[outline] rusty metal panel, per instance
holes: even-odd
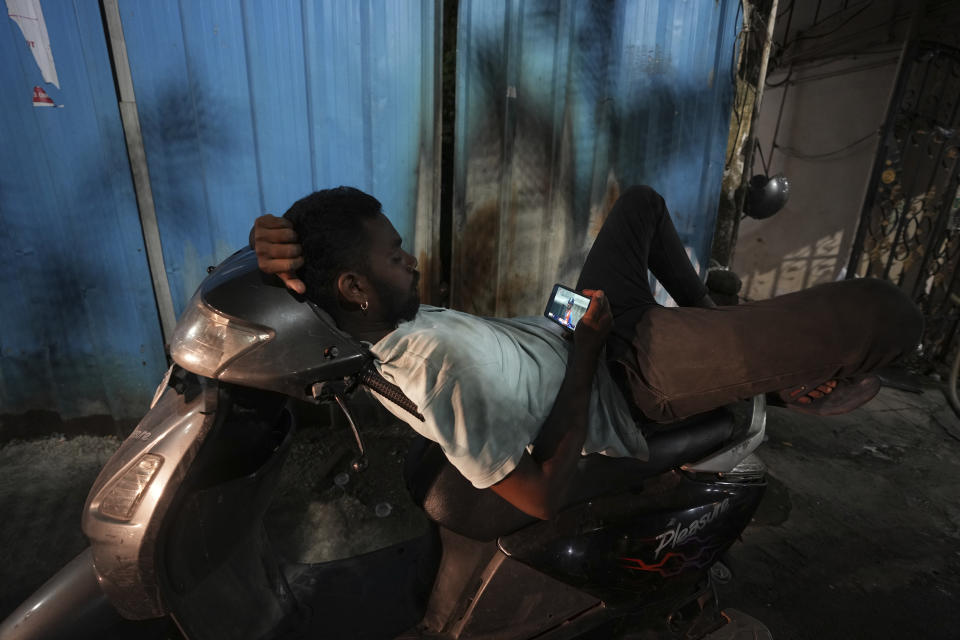
[[[463,0],[459,6],[452,284],[452,305],[476,313],[506,316],[539,313],[554,281],[574,284],[583,260],[609,208],[623,189],[632,184],[649,184],[663,194],[694,263],[706,272],[721,182],[733,90],[734,52],[739,20],[738,1],[660,0]]]
[[[436,2],[249,0],[170,1],[146,2],[122,0],[119,6],[141,122],[166,267],[175,308],[179,314],[208,267],[245,243],[254,218],[264,212],[280,214],[296,200],[314,190],[343,184],[355,186],[376,195],[406,243],[427,261],[435,250],[435,236],[429,232],[435,211],[434,154],[437,132],[435,82],[440,13]]]
[[[36,411],[29,424],[94,416],[132,419],[144,412],[166,363],[125,147],[99,4],[94,0],[42,4],[58,84],[47,83],[31,50],[38,46],[9,18],[0,29],[0,144],[0,297],[0,416]],[[38,108],[33,105],[35,87],[49,95],[51,106]]]

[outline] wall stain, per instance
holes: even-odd
[[[460,273],[453,274],[460,287],[457,294],[461,309],[468,312],[483,315],[490,315],[494,309],[496,292],[497,244],[499,224],[499,208],[496,201],[487,201],[476,206],[467,220],[461,236],[462,245],[461,249],[462,255],[458,263]]]

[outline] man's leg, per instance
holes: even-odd
[[[761,393],[776,392],[804,385],[809,389],[833,379],[841,382],[833,394],[844,393],[844,380],[865,374],[913,350],[921,337],[923,316],[906,294],[890,282],[876,279],[859,279],[825,284],[768,300],[714,309],[652,309],[636,324],[631,357],[621,358],[629,396],[646,417],[657,422],[670,422]]]
[[[922,316],[906,295],[892,284],[876,280],[858,280],[824,285],[767,301],[717,309],[666,309],[656,304],[648,284],[647,266],[680,305],[696,305],[706,292],[680,243],[661,197],[652,189],[637,186],[626,191],[613,207],[590,252],[578,282],[578,288],[603,288],[614,311],[614,330],[608,343],[608,357],[625,393],[649,420],[670,422],[750,396],[805,385],[811,389],[824,382],[868,372],[913,349],[922,332]]]
[[[610,357],[626,351],[633,338],[635,325],[646,311],[658,306],[650,289],[648,268],[680,306],[692,306],[702,303],[708,292],[691,263],[673,225],[662,197],[650,187],[636,186],[627,189],[614,204],[588,254],[578,280],[577,289],[603,289],[611,306],[614,318],[614,334],[608,347]]]

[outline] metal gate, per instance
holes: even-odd
[[[913,298],[925,315],[926,329],[923,341],[923,358],[932,364],[942,362],[957,348],[957,331],[960,320],[960,191],[958,184],[960,136],[960,51],[933,43],[917,43],[907,52],[884,128],[883,137],[869,185],[847,272],[849,277],[880,277],[894,282]]]

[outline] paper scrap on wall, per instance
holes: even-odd
[[[52,107],[56,106],[54,102],[44,90],[38,86],[33,87],[33,106],[38,107]]]
[[[53,84],[59,89],[60,87],[45,22],[39,0],[6,0],[9,17],[18,25],[41,71],[44,81]]]

